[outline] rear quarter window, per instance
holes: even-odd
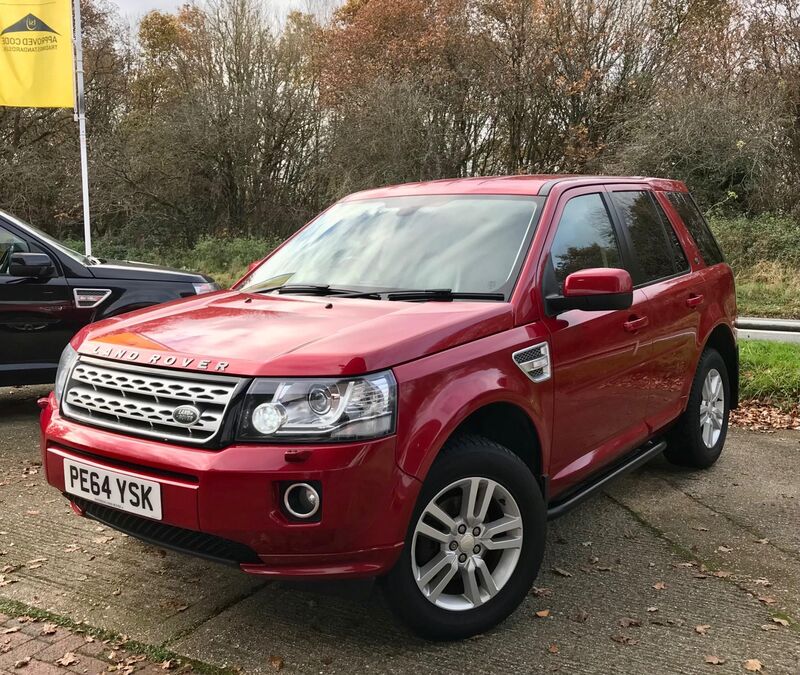
[[[685,193],[669,192],[666,195],[671,204],[678,214],[697,245],[705,262],[709,266],[724,262],[724,257],[710,229],[691,196]]]

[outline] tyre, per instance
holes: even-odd
[[[675,426],[668,435],[668,446],[664,454],[670,462],[677,465],[698,468],[708,468],[716,462],[722,451],[727,434],[730,408],[730,387],[728,371],[724,360],[716,350],[709,348],[703,352],[696,371],[688,400],[687,408]]]
[[[419,635],[433,640],[455,640],[481,633],[501,622],[516,609],[528,593],[542,562],[546,531],[546,509],[540,489],[530,470],[520,458],[501,445],[479,436],[461,436],[449,442],[431,469],[425,481],[412,517],[401,557],[393,569],[383,580],[384,592],[394,612]]]

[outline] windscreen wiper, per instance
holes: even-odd
[[[260,292],[268,292],[277,291],[278,294],[300,294],[320,296],[331,296],[351,298],[372,298],[381,299],[380,293],[376,291],[356,291],[348,289],[332,287],[328,285],[300,284],[287,284],[276,288],[265,289]]]
[[[451,289],[421,289],[415,290],[411,289],[386,293],[386,298],[391,301],[424,301],[428,300],[439,301],[468,300],[478,300],[505,301],[505,295],[501,293],[479,292],[455,292]]]

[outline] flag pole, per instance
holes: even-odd
[[[83,210],[85,249],[86,255],[91,255],[92,251],[89,193],[88,159],[86,129],[85,93],[82,38],[82,26],[80,0],[74,0],[74,36],[76,71],[76,114],[79,128],[81,164]]]

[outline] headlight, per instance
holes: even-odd
[[[74,365],[78,358],[77,352],[68,344],[64,349],[60,358],[56,376],[54,391],[56,400],[60,402],[68,377]]]
[[[295,440],[299,441],[350,440],[382,437],[394,432],[396,403],[396,382],[391,372],[387,372],[350,379],[256,379],[249,388],[239,423],[237,438],[244,440]]]
[[[216,291],[220,290],[219,284],[212,282],[206,282],[204,283],[193,283],[192,285],[196,294],[198,295]]]

